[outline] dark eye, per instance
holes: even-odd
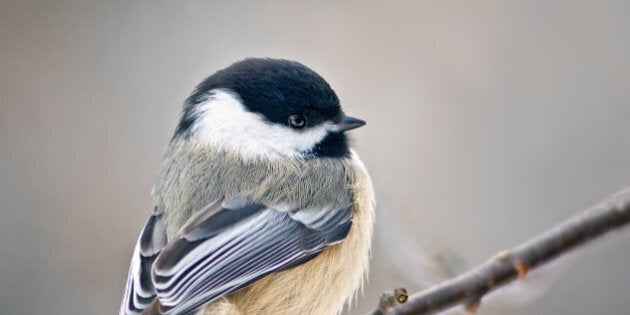
[[[307,120],[305,116],[301,114],[294,114],[289,117],[289,121],[290,126],[296,129],[300,129],[306,126]]]

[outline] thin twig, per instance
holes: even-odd
[[[451,308],[458,305],[463,305],[469,312],[475,312],[481,304],[481,300],[487,293],[511,282],[516,279],[525,277],[529,271],[608,232],[618,229],[630,223],[630,188],[626,188],[603,201],[599,204],[573,217],[511,250],[502,252],[478,267],[459,276],[410,296],[407,303],[401,304],[387,310],[386,314],[431,314]]]

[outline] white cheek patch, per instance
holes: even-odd
[[[196,112],[199,117],[192,127],[193,138],[197,136],[199,140],[220,150],[237,152],[247,157],[269,158],[302,156],[309,151],[326,136],[333,127],[332,123],[325,123],[314,128],[308,128],[302,131],[295,130],[285,126],[266,122],[261,114],[248,111],[238,98],[228,90],[211,90],[212,94],[206,102],[197,105]]]

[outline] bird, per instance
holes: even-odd
[[[324,78],[303,64],[292,60],[267,58],[247,58],[234,63],[204,79],[184,102],[180,119],[164,153],[152,191],[153,207],[136,243],[119,315],[144,314],[184,315],[193,314],[338,314],[355,300],[367,276],[374,216],[374,194],[369,174],[351,145],[347,131],[366,125],[366,121],[344,114],[337,95]]]

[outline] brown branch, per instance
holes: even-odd
[[[511,250],[502,252],[480,266],[461,275],[410,296],[407,302],[385,308],[388,314],[431,314],[451,308],[458,305],[462,305],[470,312],[476,311],[480,305],[482,299],[487,293],[511,282],[516,279],[525,277],[529,271],[554,259],[565,253],[606,233],[622,227],[630,222],[630,188],[626,188],[595,206],[567,220]]]

